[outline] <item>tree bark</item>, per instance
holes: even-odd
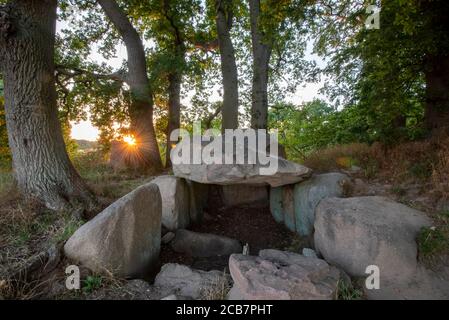
[[[273,46],[264,38],[264,36],[260,30],[259,21],[261,12],[260,11],[260,0],[249,0],[250,10],[250,19],[252,42],[253,64],[252,96],[251,115],[251,127],[255,129],[267,129],[268,102],[268,81],[269,63]]]
[[[172,143],[170,140],[170,135],[172,131],[180,128],[180,120],[181,98],[181,89],[182,73],[178,71],[173,71],[169,76],[169,89],[168,87],[169,94],[168,107],[169,105],[168,116],[167,134],[167,138],[166,145],[167,143],[166,152],[166,162],[165,166],[168,168],[171,167],[170,153],[172,149]]]
[[[96,206],[95,198],[75,170],[66,151],[57,111],[55,81],[54,54],[57,0],[17,0],[0,7],[0,43],[1,71],[4,77],[5,110],[9,144],[12,153],[14,173],[18,186],[25,196],[42,202],[50,209],[76,211],[79,215],[82,210],[94,210]]]
[[[438,129],[444,126],[449,126],[449,55],[443,55],[445,56],[429,57],[428,59],[427,67],[425,72],[426,86],[426,98],[425,121],[427,129],[431,131]]]
[[[216,10],[216,22],[221,62],[221,67],[223,82],[223,96],[222,119],[222,132],[226,129],[236,129],[238,126],[238,79],[237,68],[235,58],[235,51],[231,39],[230,32],[232,25],[233,15],[231,5],[232,7],[232,0],[215,0]]]
[[[172,149],[172,141],[170,141],[170,135],[172,131],[180,128],[181,102],[181,90],[182,78],[185,67],[185,61],[186,49],[184,41],[184,35],[172,12],[176,8],[171,8],[171,1],[164,0],[164,14],[166,19],[170,25],[173,38],[173,43],[170,45],[175,62],[170,71],[168,78],[169,85],[168,90],[169,95],[168,100],[168,104],[169,108],[168,113],[168,121],[166,133],[166,160],[165,164],[166,168],[171,167],[170,153]]]
[[[143,43],[138,33],[131,23],[126,15],[114,0],[98,0],[98,2],[121,36],[125,44],[128,56],[127,62],[128,68],[128,73],[126,77],[126,83],[130,86],[132,97],[132,102],[129,110],[131,121],[131,128],[137,143],[137,151],[136,163],[133,165],[134,169],[143,170],[151,170],[156,172],[162,170],[162,164],[153,122],[153,101],[151,89],[147,73],[147,69],[146,58]]]

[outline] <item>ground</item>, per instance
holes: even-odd
[[[59,248],[83,222],[63,213],[56,214],[32,203],[25,203],[15,189],[9,172],[0,172],[0,297],[24,299],[42,298],[81,299],[115,298],[122,299],[142,298],[137,291],[129,289],[127,280],[95,275],[86,270],[82,270],[82,291],[68,292],[64,289],[65,269],[71,263],[61,256],[57,257],[47,254]],[[351,176],[353,183],[347,190],[347,196],[368,195],[382,195],[423,211],[433,219],[435,227],[423,229],[418,239],[420,261],[443,277],[449,279],[449,199],[443,175],[446,167],[441,164],[449,153],[443,153],[442,158],[428,164],[429,146],[400,146],[401,150],[394,150],[386,156],[374,147],[351,145],[321,151],[305,159],[306,165],[318,172],[343,171]],[[273,220],[268,207],[224,208],[209,206],[203,224],[192,226],[192,231],[213,233],[230,237],[249,244],[251,253],[255,254],[262,248],[275,248],[297,252],[310,244],[308,239],[302,239]],[[115,172],[107,166],[103,158],[95,152],[74,159],[75,166],[105,206],[152,178],[123,172]],[[175,253],[167,246],[162,246],[160,263],[177,262],[205,270],[217,269],[226,271],[228,257],[213,259],[194,259]],[[342,286],[340,298],[349,299],[360,298],[360,293]],[[57,263],[57,267],[50,273],[42,272],[42,261]],[[4,281],[11,273],[19,277],[13,282]],[[441,148],[432,153],[443,152]],[[20,270],[28,270],[28,273],[21,273]]]
[[[259,250],[268,248],[286,250],[290,249],[296,243],[298,244],[295,249],[300,250],[300,243],[306,243],[305,241],[301,242],[297,236],[282,225],[275,222],[268,207],[250,207],[229,208],[220,208],[208,211],[203,224],[193,226],[189,229],[196,232],[209,233],[228,237],[239,240],[244,244],[249,244],[250,253],[254,255],[258,254]],[[192,258],[172,251],[169,246],[163,246],[161,254],[161,259],[162,263],[174,262],[189,265],[196,269],[207,270],[224,270],[228,271],[228,256],[213,258]]]

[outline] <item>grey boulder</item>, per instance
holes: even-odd
[[[190,192],[186,183],[184,180],[173,176],[166,175],[164,176],[160,176],[151,181],[159,187],[162,201],[162,225],[169,230],[174,230],[187,227],[190,222]]]
[[[163,288],[170,289],[173,294],[194,299],[206,299],[220,284],[229,282],[229,276],[220,271],[214,270],[206,272],[206,271],[192,269],[187,266],[173,263],[169,263],[162,266],[161,270],[155,279],[155,286]]]
[[[310,257],[305,257],[299,254],[274,250],[261,250],[258,257],[235,254],[231,255],[229,262],[229,269],[234,282],[234,286],[228,296],[228,299],[261,300],[327,300],[334,299],[336,295],[337,286],[339,279],[339,271],[335,268],[330,266],[323,260]]]
[[[188,230],[181,229],[176,232],[176,236],[170,243],[172,249],[176,252],[186,254],[193,257],[202,257],[225,256],[234,253],[241,253],[243,249],[241,243],[237,240],[222,236],[210,234],[193,232]]]
[[[284,186],[270,189],[270,209],[273,216],[277,222],[285,224],[287,228],[298,233],[300,236],[308,236],[312,235],[315,218],[315,208],[322,199],[330,197],[340,197],[344,195],[344,184],[349,183],[349,179],[346,175],[339,173],[328,173],[314,176],[307,180],[293,185]]]
[[[398,290],[413,278],[418,269],[417,253],[417,244],[415,240],[422,227],[430,226],[432,222],[421,212],[383,197],[359,197],[346,199],[334,198],[325,199],[320,202],[316,210],[315,232],[314,239],[316,249],[327,261],[339,267],[352,276],[359,277],[368,277],[366,270],[368,266],[378,266],[380,273],[380,283],[381,289],[387,286],[394,287]]]
[[[319,202],[323,199],[331,197],[342,197],[344,194],[344,184],[349,182],[349,177],[340,173],[327,173],[314,176],[310,179],[301,183],[295,184],[294,195],[294,201],[296,224],[296,228],[298,233],[303,236],[308,236],[312,234],[315,220],[315,209]]]
[[[150,271],[157,263],[160,250],[161,232],[161,199],[157,185],[149,183],[140,187],[116,201],[95,217],[77,230],[66,243],[64,247],[65,254],[68,258],[89,268],[94,272],[112,274],[122,277],[133,277],[143,275]]]

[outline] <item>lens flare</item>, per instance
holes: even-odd
[[[136,140],[133,136],[129,135],[123,137],[123,141],[127,143],[130,146],[135,146],[136,144]]]

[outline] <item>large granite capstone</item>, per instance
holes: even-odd
[[[244,160],[242,165],[237,160],[238,153],[229,155],[225,153],[225,148],[223,147],[220,154],[215,155],[215,149],[210,152],[214,155],[214,159],[222,159],[217,161],[206,161],[200,154],[204,154],[204,151],[190,149],[190,157],[186,156],[184,160],[178,163],[172,159],[173,165],[173,172],[175,176],[183,178],[203,184],[230,185],[243,184],[257,186],[264,186],[268,185],[274,187],[297,183],[306,179],[312,174],[312,170],[304,166],[267,153],[262,156],[266,157],[260,162],[258,157],[253,161],[248,161],[248,152],[258,152],[253,149],[246,146],[239,151],[244,154]],[[183,145],[188,143],[183,140],[176,148],[182,156],[183,149]],[[270,163],[274,172],[267,172]],[[230,158],[233,158],[232,164],[228,164]],[[219,137],[217,144],[221,142]],[[187,146],[185,150],[189,149]]]

